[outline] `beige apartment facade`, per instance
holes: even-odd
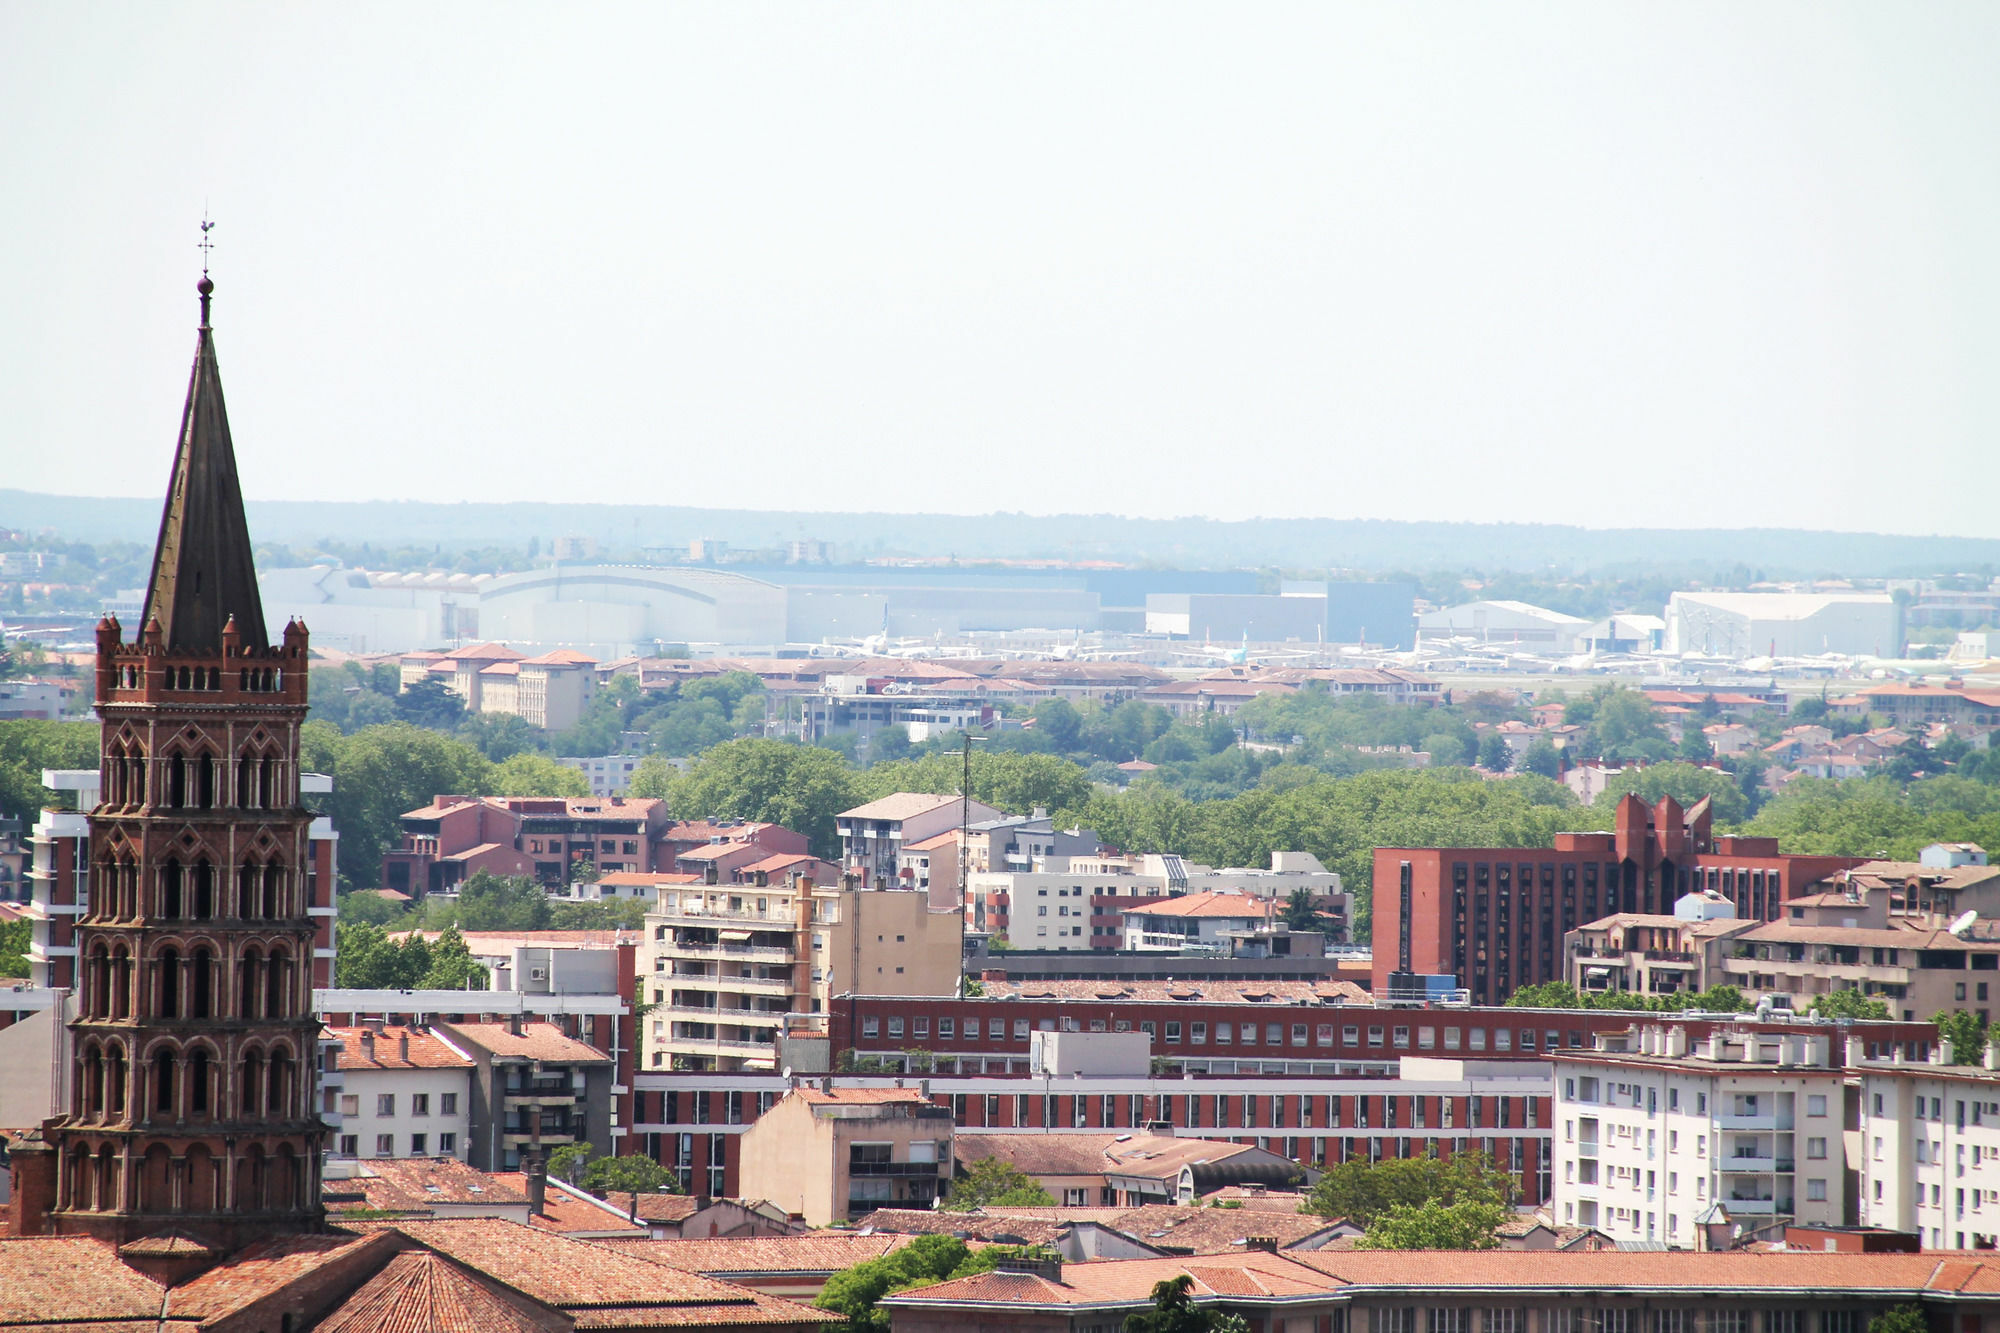
[[[833,996],[845,993],[955,996],[960,988],[964,917],[956,905],[917,891],[814,884],[804,875],[766,885],[662,884],[649,913],[639,962],[641,1002],[648,1007],[642,1035],[642,1069],[772,1072],[779,1068],[779,1038],[790,1015],[826,1014]]]
[[[850,1221],[881,1207],[930,1208],[942,1196],[953,1170],[953,1115],[948,1108],[934,1104],[916,1089],[794,1088],[742,1133],[740,1190],[744,1196],[765,1199],[817,1228]]]

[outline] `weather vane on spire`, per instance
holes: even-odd
[[[203,277],[208,276],[208,268],[209,252],[213,249],[213,244],[208,235],[215,224],[207,218],[206,211],[200,226],[202,235],[197,247],[203,251]]]

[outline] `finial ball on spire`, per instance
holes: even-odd
[[[214,287],[212,280],[205,274],[198,280],[197,289],[198,294],[204,297],[211,295]]]

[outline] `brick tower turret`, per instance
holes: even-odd
[[[307,710],[307,630],[294,621],[274,646],[266,635],[209,320],[212,283],[203,275],[197,349],[143,617],[136,642],[109,616],[97,628],[96,708],[101,721],[102,802],[91,814],[87,907],[77,928],[77,1010],[69,1035],[75,1063],[68,1112],[43,1127],[55,1183],[42,1226],[18,1218],[17,1229],[91,1235],[119,1244],[172,1229],[210,1246],[231,1248],[267,1234],[320,1227],[320,1164],[325,1128],[316,1115],[316,1035],[311,999],[309,812],[300,805],[300,728]]]

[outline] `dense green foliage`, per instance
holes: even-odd
[[[58,794],[42,786],[41,776],[44,769],[88,769],[99,764],[99,726],[92,722],[52,722],[28,719],[0,720],[0,814],[12,815],[31,825],[38,810],[55,802]]]
[[[893,1253],[854,1266],[831,1276],[813,1303],[818,1308],[833,1311],[845,1317],[847,1333],[888,1333],[890,1317],[876,1305],[885,1295],[994,1269],[1002,1259],[1030,1252],[1024,1247],[989,1245],[974,1253],[963,1241],[947,1235],[923,1235]]]
[[[1883,1000],[1866,996],[1859,989],[1845,988],[1814,997],[1809,1007],[1809,1012],[1820,1017],[1836,1019],[1889,1019],[1894,1017],[1888,1004]]]
[[[584,1169],[581,1179],[582,1188],[608,1201],[615,1195],[629,1195],[628,1211],[636,1212],[638,1195],[644,1193],[678,1193],[672,1172],[654,1158],[639,1153],[621,1156],[596,1158]]]
[[[23,978],[30,975],[27,953],[32,937],[32,923],[24,917],[0,924],[0,978]]]
[[[1128,1315],[1123,1324],[1123,1333],[1247,1333],[1248,1324],[1243,1317],[1214,1308],[1196,1306],[1192,1297],[1193,1277],[1184,1273],[1156,1283],[1151,1293],[1153,1309]]]
[[[1950,1046],[1950,1064],[1962,1066],[1978,1066],[1983,1064],[1984,1056],[1990,1037],[1988,1022],[1975,1012],[1966,1010],[1940,1011],[1932,1018],[1941,1040]]]
[[[1483,1250],[1497,1247],[1496,1230],[1505,1218],[1505,1209],[1497,1204],[1472,1198],[1450,1203],[1429,1199],[1417,1204],[1395,1204],[1374,1218],[1354,1244],[1357,1249],[1432,1250]]]
[[[416,933],[395,941],[380,926],[362,922],[343,923],[335,965],[335,985],[342,988],[371,989],[477,989],[486,986],[486,970],[474,964],[464,938],[454,929],[447,929],[432,943]]]
[[[1871,1318],[1867,1326],[1867,1333],[1930,1333],[1931,1323],[1923,1307],[1916,1304],[1905,1304],[1892,1307]]]
[[[1430,1151],[1418,1157],[1371,1162],[1356,1158],[1329,1168],[1311,1190],[1301,1210],[1330,1218],[1342,1218],[1365,1228],[1397,1207],[1413,1208],[1432,1202],[1447,1206],[1471,1202],[1503,1210],[1512,1205],[1519,1188],[1515,1178],[1484,1153],[1466,1150],[1442,1159]]]
[[[1557,1009],[1586,1009],[1655,1012],[1701,1011],[1706,1012],[1748,1012],[1751,1008],[1740,988],[1722,983],[1701,992],[1684,992],[1667,995],[1640,995],[1622,991],[1582,992],[1569,982],[1555,981],[1523,986],[1516,989],[1505,1002],[1508,1006]]]
[[[1031,1177],[1001,1159],[989,1157],[975,1161],[965,1175],[954,1180],[941,1206],[944,1210],[967,1212],[987,1206],[1053,1206],[1057,1201]]]

